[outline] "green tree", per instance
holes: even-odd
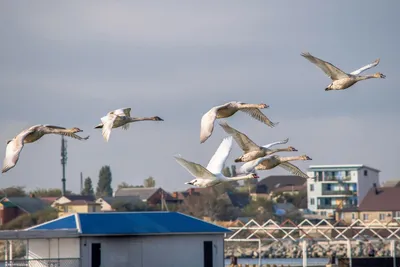
[[[225,199],[220,197],[221,195],[217,191],[210,188],[210,190],[205,191],[198,195],[191,195],[185,198],[182,204],[179,204],[178,211],[198,218],[202,218],[204,216],[210,217],[213,220],[234,220],[238,217],[239,213],[239,209],[234,207]]]
[[[146,203],[142,202],[137,202],[133,203],[129,202],[119,201],[112,204],[112,208],[116,211],[120,212],[127,211],[144,211],[148,210]]]
[[[241,212],[241,216],[247,217],[251,217],[255,218],[257,222],[262,223],[263,223],[269,219],[273,219],[273,201],[262,198],[258,198],[256,201],[252,200]]]
[[[13,187],[4,188],[0,189],[0,193],[1,197],[6,197],[4,196],[11,197],[17,197],[26,196],[27,194],[24,186],[11,186]]]
[[[144,187],[149,188],[155,187],[156,183],[153,177],[152,176],[148,177],[148,178],[144,180]]]
[[[96,190],[96,196],[99,197],[108,196],[112,196],[113,190],[111,186],[112,180],[112,175],[111,171],[110,166],[106,165],[104,166],[102,166],[99,172],[99,177],[98,184]]]
[[[89,177],[87,177],[84,182],[84,187],[81,193],[83,195],[85,195],[94,196],[94,192],[91,178]]]
[[[62,196],[62,192],[61,189],[55,188],[38,188],[29,192],[32,194],[36,196],[37,197],[60,197]],[[66,193],[66,195],[72,195],[73,193],[71,191],[67,190]]]
[[[135,185],[129,184],[125,182],[123,182],[118,185],[118,189],[123,188],[142,188],[145,186],[141,185]]]
[[[57,218],[58,217],[58,213],[56,209],[51,208],[47,208],[31,214],[24,214],[16,218],[5,224],[0,227],[1,230],[8,230],[23,229],[29,227],[49,221]]]

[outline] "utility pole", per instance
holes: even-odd
[[[66,183],[65,172],[65,168],[67,161],[67,140],[64,139],[64,136],[62,136],[61,143],[61,155],[62,173],[62,195],[64,196],[66,192]]]
[[[83,190],[83,175],[81,171],[80,173],[80,192],[84,191]]]

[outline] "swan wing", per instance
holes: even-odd
[[[284,162],[278,165],[278,166],[293,174],[304,178],[309,179],[310,177],[302,171],[296,166],[291,163],[287,162]]]
[[[212,157],[209,162],[206,168],[208,170],[212,173],[221,173],[223,168],[224,168],[226,160],[232,148],[232,140],[233,140],[232,136],[228,136],[230,137],[225,137]]]
[[[128,130],[130,126],[130,123],[125,123],[127,124],[124,124],[121,128],[124,130]]]
[[[106,118],[103,122],[102,133],[103,138],[108,142],[110,135],[114,122],[118,116],[114,114],[108,114],[107,119]]]
[[[261,157],[244,163],[239,169],[237,173],[240,174],[247,174],[251,173],[255,171],[255,167],[258,165],[267,158],[271,157],[269,156],[264,156],[266,157]]]
[[[130,117],[131,108],[120,108],[122,109],[118,109],[113,112],[115,115],[120,116],[125,116]]]
[[[214,107],[202,116],[201,122],[200,137],[200,143],[204,143],[211,135],[213,131],[214,127],[214,121],[215,123],[217,109]]]
[[[253,108],[244,108],[246,109],[241,109],[239,110],[246,113],[255,119],[271,127],[274,127],[280,123],[278,122],[275,123],[268,119],[259,109]]]
[[[51,131],[54,130],[66,130],[66,128],[65,127],[50,125],[43,125],[39,128],[37,128],[38,131],[42,131],[45,133],[56,134],[66,136],[79,140],[85,140],[89,139],[90,136],[84,137],[82,137],[74,133],[67,132],[63,132]]]
[[[244,152],[248,152],[259,149],[259,146],[254,143],[248,136],[233,128],[229,126],[227,122],[223,121],[222,120],[219,124],[224,130],[224,131],[232,136],[236,142]]]
[[[380,61],[379,57],[378,59],[377,59],[373,62],[358,69],[350,73],[352,75],[358,75],[366,70],[367,70],[374,67],[378,65]]]
[[[313,56],[310,53],[306,52],[301,54],[304,57],[317,66],[322,70],[333,80],[338,80],[343,78],[347,78],[350,76],[332,64],[323,60]]]
[[[197,177],[207,179],[216,179],[216,176],[213,174],[208,170],[199,164],[192,162],[186,160],[179,156],[174,156],[174,157],[179,164],[183,167],[195,177]]]
[[[17,163],[19,159],[19,156],[24,146],[24,141],[25,137],[33,132],[34,132],[34,127],[32,127],[28,129],[23,131],[8,143],[6,149],[6,154],[3,163],[2,173],[4,173],[13,168]]]
[[[263,147],[267,149],[271,148],[273,146],[281,144],[286,144],[289,140],[288,138],[280,141],[273,142],[269,144],[262,146]]]

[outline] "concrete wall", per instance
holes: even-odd
[[[166,236],[123,237],[92,237],[82,238],[81,241],[82,266],[91,266],[91,243],[101,243],[101,264],[108,267],[118,267],[122,266],[141,267],[153,266],[174,267],[188,266],[195,267],[204,267],[203,258],[203,241],[213,241],[213,257],[214,267],[224,267],[224,247],[223,234],[220,235],[188,235]]]
[[[378,187],[380,185],[379,180],[379,173],[375,171],[368,168],[362,168],[357,171],[357,176],[358,186],[357,191],[358,189],[358,203],[360,204],[363,199],[371,188],[373,187],[373,182],[374,184],[375,182]],[[367,171],[366,175],[364,175],[364,171]]]
[[[30,259],[37,259],[42,258],[47,259],[56,258],[54,259],[61,258],[80,258],[80,243],[79,238],[61,238],[59,239],[31,239],[27,241],[28,257]]]

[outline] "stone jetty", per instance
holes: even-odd
[[[266,244],[262,244],[261,251],[261,256],[264,258],[302,258],[302,244],[297,242],[287,241],[282,241],[280,242],[272,242]],[[335,251],[338,258],[339,257],[347,257],[347,245],[344,241],[318,242],[312,242],[308,241],[307,252],[307,256],[310,258],[326,258],[331,251]],[[258,242],[225,242],[225,257],[228,258],[232,256],[240,258],[258,258]],[[374,247],[376,251],[376,256],[391,256],[391,249],[390,242],[371,241],[371,243]],[[366,242],[356,241],[352,241],[352,257],[360,257],[367,256],[368,247]],[[400,242],[396,246],[396,254],[400,256]]]

